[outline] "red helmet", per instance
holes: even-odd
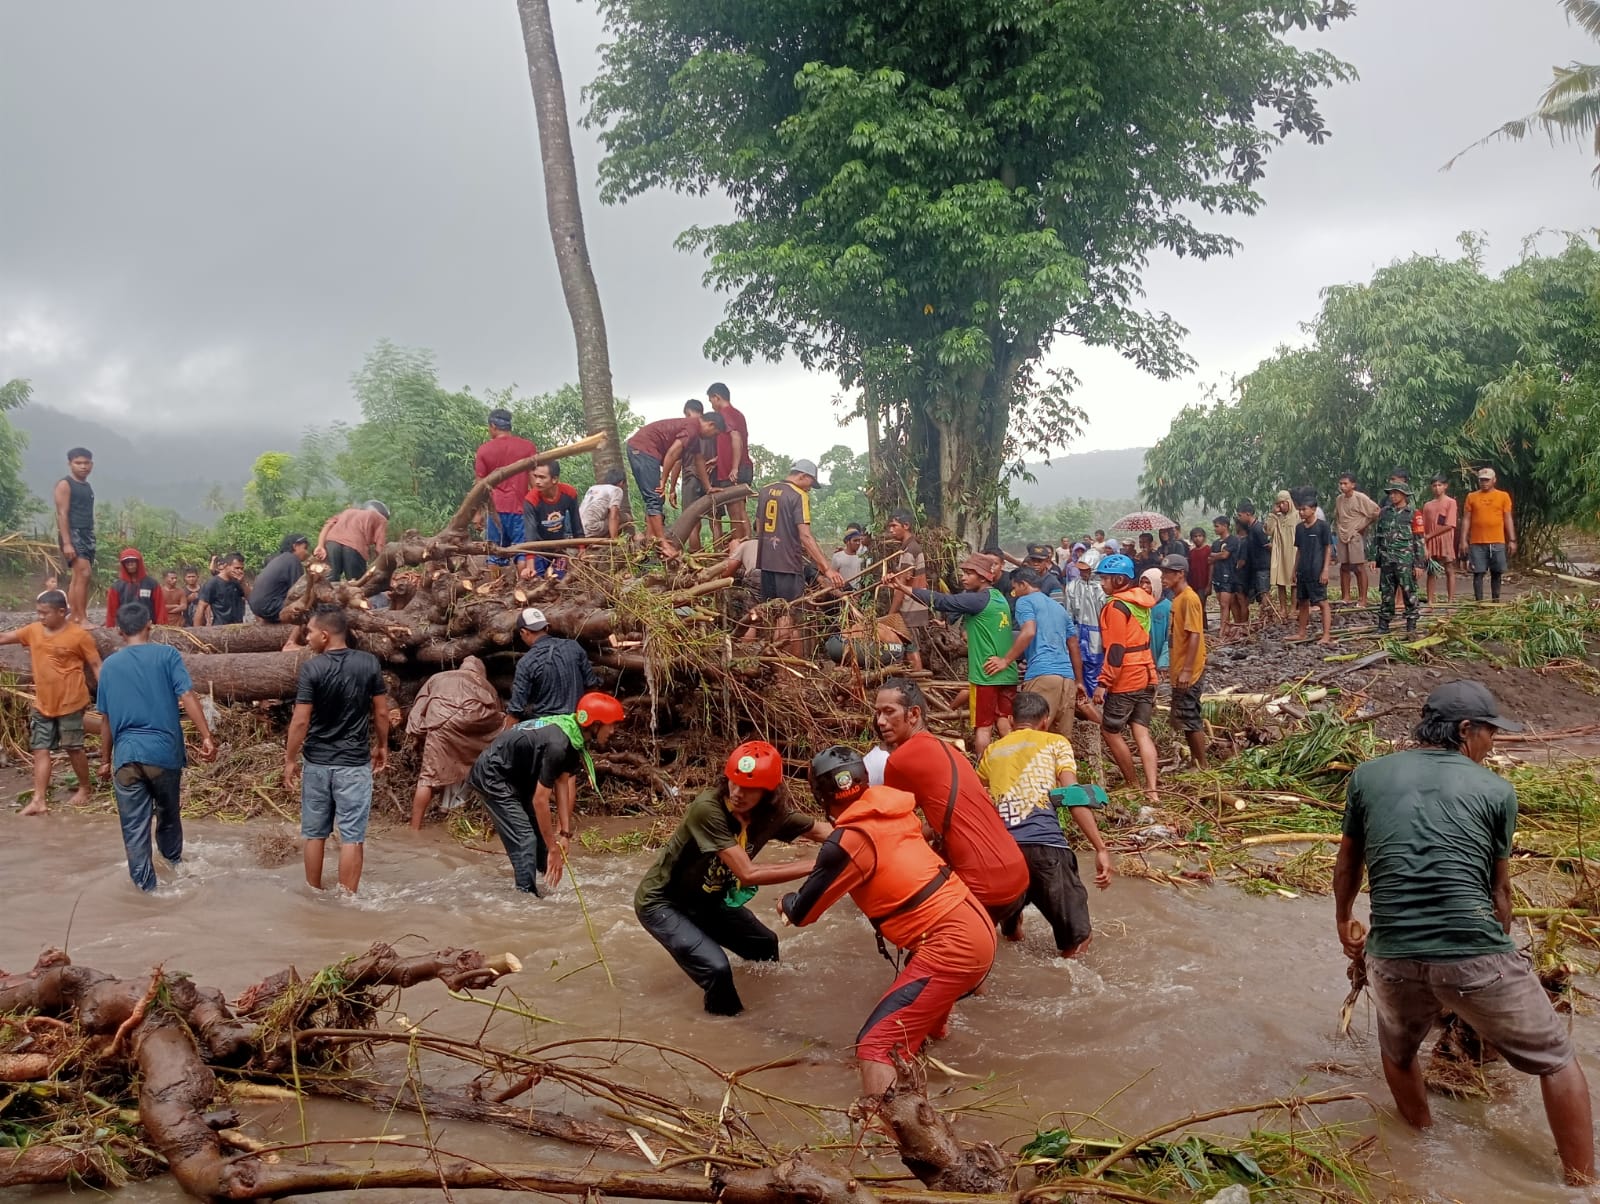
[[[755,740],[746,742],[733,749],[726,763],[725,776],[731,784],[752,787],[763,790],[774,790],[781,784],[783,776],[783,758],[773,745],[764,741]]]
[[[600,692],[588,692],[579,699],[574,717],[582,728],[595,724],[609,724],[622,722],[625,717],[625,711],[620,701],[611,695]]]

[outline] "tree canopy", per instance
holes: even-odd
[[[685,232],[682,243],[709,256],[707,281],[730,295],[725,318],[706,345],[716,359],[794,356],[845,381],[868,425],[877,499],[887,506],[914,500],[935,522],[980,535],[1022,458],[1064,446],[1079,428],[1070,374],[1045,371],[1040,358],[1062,334],[1114,348],[1159,377],[1188,369],[1177,322],[1140,306],[1142,271],[1154,251],[1205,258],[1231,251],[1235,241],[1203,227],[1206,215],[1255,212],[1266,159],[1286,136],[1327,137],[1315,96],[1352,72],[1329,53],[1301,46],[1288,35],[1352,15],[1349,0],[1222,0],[1130,5],[1121,0],[757,0],[735,5],[694,0],[601,0],[612,40],[591,94],[590,120],[604,128],[603,193],[613,201],[656,187],[729,196],[735,220]]]
[[[13,379],[0,385],[0,525],[7,530],[15,530],[21,527],[26,516],[38,503],[32,497],[22,479],[22,450],[26,444],[26,435],[16,429],[4,415],[27,404],[31,397],[31,383],[25,379]]]
[[[1377,489],[1395,468],[1406,468],[1418,484],[1437,472],[1466,487],[1476,466],[1491,465],[1516,501],[1526,544],[1536,550],[1557,524],[1595,527],[1600,509],[1600,253],[1589,238],[1574,236],[1557,255],[1537,255],[1530,247],[1519,262],[1497,276],[1485,272],[1481,240],[1464,235],[1459,257],[1414,257],[1380,269],[1367,283],[1326,289],[1321,314],[1305,327],[1310,345],[1280,350],[1239,381],[1230,396],[1186,408],[1148,454],[1141,484],[1147,502],[1166,511],[1192,501],[1224,509],[1247,497],[1261,502],[1279,488],[1312,487],[1330,498],[1340,472],[1352,471],[1366,488]]]

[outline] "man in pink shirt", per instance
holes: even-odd
[[[320,532],[314,552],[315,559],[327,562],[332,571],[328,580],[336,582],[343,578],[358,579],[366,572],[368,548],[376,555],[386,545],[389,510],[380,500],[369,500],[361,505],[346,509],[327,520]]]
[[[753,481],[753,462],[750,456],[747,422],[741,411],[732,406],[728,385],[717,381],[708,387],[707,396],[715,412],[723,418],[727,430],[717,438],[717,489],[727,488],[737,484],[751,485]],[[742,500],[720,508],[730,519],[732,535],[739,539],[748,538],[750,533],[748,512],[746,503]]]
[[[666,501],[663,488],[675,494],[677,477],[685,460],[696,461],[698,441],[703,438],[713,438],[722,432],[723,424],[719,417],[700,414],[660,420],[644,425],[626,441],[629,464],[644,503],[648,534],[658,540],[665,540],[664,516]]]
[[[1433,496],[1424,506],[1422,512],[1426,547],[1430,560],[1441,565],[1446,582],[1446,599],[1453,602],[1455,587],[1456,543],[1459,524],[1458,502],[1449,494],[1449,481],[1444,475],[1433,477],[1431,485]],[[1437,574],[1429,572],[1427,583],[1427,603],[1432,604]]]
[[[529,473],[525,470],[514,474],[493,487],[483,515],[485,539],[506,548],[524,542],[523,499],[529,488]],[[497,470],[537,454],[537,447],[530,441],[512,433],[512,415],[507,409],[497,408],[489,413],[490,438],[477,449],[474,467],[475,479],[482,480]],[[504,556],[490,556],[487,561],[492,565],[507,566],[511,560]],[[525,558],[519,553],[513,558],[519,562]]]

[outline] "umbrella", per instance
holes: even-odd
[[[1160,513],[1151,511],[1141,511],[1128,514],[1116,521],[1112,526],[1112,531],[1149,532],[1155,533],[1168,528],[1175,529],[1180,525]]]

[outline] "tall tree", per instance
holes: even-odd
[[[13,426],[3,414],[24,407],[31,398],[31,382],[25,379],[12,379],[0,385],[0,526],[8,530],[19,530],[30,511],[36,510],[39,504],[30,494],[22,478],[22,452],[27,443],[27,436]]]
[[[1576,142],[1591,141],[1597,162],[1592,174],[1596,185],[1600,187],[1600,64],[1573,63],[1554,67],[1552,81],[1532,112],[1506,123],[1451,159],[1445,166],[1446,171],[1466,152],[1496,140],[1521,141],[1534,132],[1544,133],[1551,141]],[[1569,20],[1600,42],[1600,0],[1559,0]]]
[[[586,242],[564,91],[547,0],[517,0],[536,112],[549,224],[563,290],[576,341],[579,381],[588,432],[607,435],[607,445],[593,454],[597,472],[623,468],[604,316]]]
[[[838,374],[874,431],[878,498],[891,504],[908,494],[935,520],[976,539],[988,526],[1005,481],[1027,456],[1066,444],[1082,416],[1071,402],[1072,375],[1045,371],[1040,358],[1062,334],[1113,347],[1158,377],[1188,370],[1177,322],[1139,307],[1142,268],[1157,249],[1203,258],[1231,251],[1234,240],[1202,228],[1205,214],[1254,212],[1265,160],[1285,136],[1327,137],[1314,95],[1350,71],[1331,55],[1291,43],[1290,33],[1350,16],[1349,0],[1199,0],[1128,5],[1126,0],[767,0],[600,0],[610,33],[589,119],[604,127],[603,195],[616,200],[659,185],[697,194],[716,187],[733,201],[735,221],[688,231],[681,241],[709,255],[708,282],[731,295],[726,316],[706,346],[716,359],[795,356],[806,366]]]

